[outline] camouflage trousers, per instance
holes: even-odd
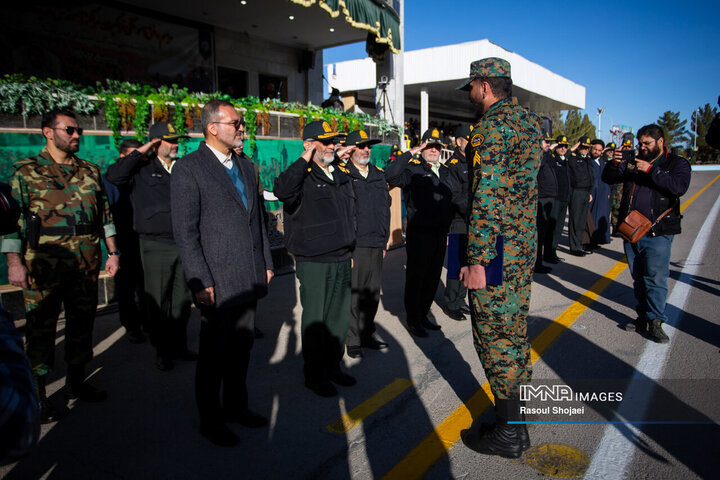
[[[39,289],[23,289],[26,317],[26,352],[34,372],[40,375],[46,374],[54,367],[56,327],[62,305],[65,308],[65,360],[68,365],[79,365],[87,363],[92,359],[92,333],[98,300],[98,286],[97,279],[76,273],[63,275],[43,284]]]
[[[519,386],[530,382],[532,370],[530,360],[530,347],[527,336],[527,319],[529,308],[531,288],[531,278],[528,274],[527,279],[514,282],[506,281],[501,286],[488,286],[484,289],[470,291],[471,314],[474,344],[494,396],[503,399],[515,398],[519,396]]]

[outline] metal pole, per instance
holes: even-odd
[[[601,119],[603,112],[604,114],[605,108],[600,106],[597,110],[598,114],[598,121],[597,134],[597,138],[601,139],[601,131],[602,133],[601,126]]]
[[[699,113],[699,109],[696,109],[694,113],[695,113],[694,133],[694,141],[693,152],[697,152],[697,127],[698,119],[697,114]]]

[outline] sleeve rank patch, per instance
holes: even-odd
[[[472,147],[476,148],[481,146],[484,142],[484,137],[482,134],[478,133],[474,135],[473,134],[471,141],[471,143]]]

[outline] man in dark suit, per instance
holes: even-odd
[[[268,283],[272,277],[272,262],[253,165],[231,150],[242,140],[241,119],[231,103],[214,99],[203,107],[201,119],[205,140],[196,151],[182,158],[174,168],[171,188],[173,229],[188,283],[202,316],[195,388],[200,420],[200,432],[216,445],[235,446],[240,440],[227,426],[226,422],[236,422],[249,427],[260,427],[267,424],[267,419],[249,410],[246,377],[253,340],[254,323],[257,300],[266,293]]]

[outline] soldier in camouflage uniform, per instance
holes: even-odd
[[[527,336],[527,318],[530,300],[532,274],[536,258],[536,233],[537,177],[541,152],[542,131],[538,117],[519,106],[512,93],[509,62],[499,58],[485,58],[471,64],[470,79],[459,88],[468,91],[470,100],[478,106],[484,114],[474,130],[467,151],[467,158],[473,165],[473,195],[468,224],[468,265],[461,270],[463,281],[471,291],[471,314],[475,346],[489,382],[495,401],[496,423],[463,432],[463,441],[470,448],[481,453],[516,458],[531,445],[525,426],[507,423],[521,420],[519,386],[531,382],[530,348]],[[496,239],[500,235],[504,236],[503,282],[499,285],[486,285],[485,268],[496,255]]]
[[[72,112],[59,110],[45,114],[42,121],[42,130],[47,145],[38,155],[15,162],[12,183],[13,195],[20,204],[24,213],[18,222],[19,230],[3,239],[1,251],[7,255],[9,283],[23,288],[27,322],[26,347],[40,401],[41,421],[46,424],[59,418],[59,413],[48,401],[45,394],[45,378],[53,366],[56,325],[62,304],[65,310],[65,359],[68,365],[65,394],[68,399],[78,398],[87,401],[103,401],[107,394],[85,382],[84,367],[92,358],[92,332],[98,297],[98,277],[101,265],[100,240],[104,237],[109,254],[105,269],[111,277],[118,270],[119,258],[115,243],[115,231],[99,170],[96,165],[76,157],[82,132]]]

